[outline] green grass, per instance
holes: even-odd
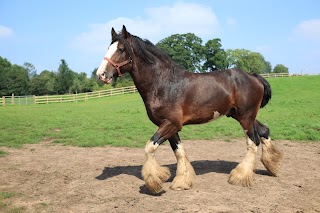
[[[138,93],[131,95],[124,95],[75,103],[40,105],[18,106],[12,106],[0,107],[0,117],[1,123],[0,136],[0,146],[18,147],[26,143],[37,143],[44,140],[52,140],[56,143],[68,144],[86,147],[95,146],[100,146],[108,144],[119,146],[141,146],[142,142],[153,135],[156,128],[149,120],[146,115],[143,103]]]
[[[9,154],[6,152],[6,151],[0,150],[0,157],[4,157],[5,156]]]
[[[272,79],[269,80],[273,91],[273,97],[271,101],[267,106],[265,110],[261,110],[261,114],[262,120],[266,120],[271,129],[273,137],[279,139],[320,141],[320,75],[316,76],[309,76]]]
[[[0,146],[19,147],[26,143],[37,143],[46,140],[52,140],[56,143],[86,147],[109,145],[119,146],[142,147],[157,129],[147,117],[142,100],[138,93],[93,100],[85,102],[42,105],[12,106],[0,107]],[[320,141],[320,76],[305,76],[299,77],[268,79],[272,87],[273,97],[267,106],[259,111],[258,119],[270,127],[272,138],[307,141]],[[180,134],[182,140],[205,139],[213,139],[217,138],[225,141],[231,138],[244,137],[243,131],[237,121],[224,117],[216,121],[206,124],[185,126]]]
[[[15,213],[20,213],[25,211],[25,207],[17,207],[13,206],[9,200],[14,197],[16,196],[16,194],[11,192],[0,192],[0,212]]]

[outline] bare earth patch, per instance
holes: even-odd
[[[144,148],[117,148],[113,147],[83,148],[58,145],[46,142],[39,144],[27,145],[20,149],[8,148],[0,148],[10,154],[0,158],[0,192],[12,192],[18,195],[8,199],[13,206],[25,208],[27,212],[171,212],[320,212],[320,142],[312,143],[302,143],[286,141],[275,141],[284,154],[284,159],[279,177],[268,176],[265,169],[258,158],[256,162],[255,186],[248,188],[230,185],[227,181],[229,173],[243,158],[246,152],[245,139],[231,142],[211,141],[185,141],[185,145],[188,156],[197,174],[196,185],[189,191],[173,191],[169,189],[172,178],[164,184],[165,192],[158,196],[148,195],[140,173],[144,157]],[[158,148],[156,155],[158,162],[163,165],[168,165],[173,177],[176,167],[176,160],[170,146],[166,144]],[[259,159],[261,154],[261,147],[259,147]]]

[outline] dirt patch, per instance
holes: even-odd
[[[247,188],[231,185],[227,183],[229,173],[243,158],[246,152],[245,140],[236,140],[232,142],[210,141],[185,141],[185,145],[188,155],[197,174],[196,185],[189,191],[173,191],[169,189],[172,178],[164,184],[165,192],[159,196],[148,195],[140,174],[144,156],[143,148],[116,148],[112,147],[94,148],[84,148],[56,145],[47,142],[40,144],[27,145],[20,149],[6,148],[0,148],[10,154],[0,158],[0,192],[13,192],[19,195],[9,199],[13,206],[26,208],[26,212],[184,212],[320,212],[320,142],[312,143],[302,143],[286,141],[276,141],[279,147],[285,154],[282,168],[279,177],[268,176],[261,162],[258,159],[256,165],[255,184],[252,188]],[[157,150],[156,157],[159,163],[169,167],[173,177],[176,167],[176,161],[173,153],[169,145],[163,145]],[[259,148],[259,157],[262,152]]]

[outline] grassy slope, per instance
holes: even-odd
[[[106,98],[84,102],[63,104],[12,106],[0,107],[0,146],[9,146],[18,147],[25,143],[36,143],[48,139],[54,139],[55,142],[81,146],[100,146],[108,144],[119,146],[131,146],[142,147],[158,128],[151,123],[147,117],[144,106],[139,94],[131,94]],[[272,100],[266,107],[259,112],[258,119],[269,126],[271,130],[271,136],[275,139],[306,140],[320,141],[320,91],[320,76],[307,76],[303,77],[297,77],[269,79],[273,92]],[[220,138],[224,140],[237,137],[243,137],[243,130],[236,121],[230,118],[224,117],[208,124],[185,126],[180,134],[182,139],[207,139]]]
[[[320,141],[320,75],[314,76],[293,77],[281,79],[271,79],[269,80],[273,90],[274,97],[266,110],[268,112],[264,116],[272,129],[274,137],[280,139],[303,140],[312,140]]]

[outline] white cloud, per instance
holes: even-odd
[[[272,51],[272,47],[268,45],[261,45],[256,47],[256,51],[262,54],[270,53]]]
[[[320,19],[313,19],[311,20],[301,21],[295,29],[295,34],[300,38],[310,40],[316,40],[320,41]]]
[[[0,26],[0,38],[2,38],[9,37],[13,35],[13,31],[9,28],[5,26],[1,25]]]
[[[150,16],[149,23],[156,27],[152,29],[162,34],[170,34],[168,36],[175,33],[186,33],[191,32],[195,34],[200,37],[205,37],[210,36],[216,34],[219,30],[217,17],[213,12],[210,7],[204,6],[198,4],[178,2],[171,6],[167,6],[152,8],[147,9],[147,14]],[[169,33],[163,33],[167,31]]]
[[[75,37],[72,46],[77,49],[97,53],[103,53],[109,45],[111,33],[111,28],[114,27],[116,31],[122,30],[121,29],[124,24],[129,32],[142,38],[147,39],[154,43],[159,41],[164,38],[177,33],[181,34],[191,32],[203,39],[210,39],[219,32],[218,19],[210,7],[192,3],[177,2],[170,6],[155,7],[146,9],[144,14],[146,18],[137,17],[133,18],[120,17],[104,23],[96,23],[89,26],[89,30]]]

